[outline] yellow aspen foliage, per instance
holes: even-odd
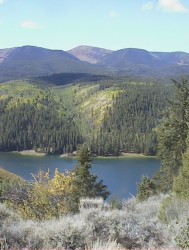
[[[52,194],[57,195],[61,195],[65,193],[66,194],[70,193],[71,195],[74,192],[75,188],[73,184],[73,181],[75,177],[74,173],[66,172],[66,174],[62,173],[59,172],[58,169],[56,169],[54,174],[54,178],[52,178],[49,182],[49,190]]]
[[[39,221],[61,216],[61,215],[76,211],[77,207],[75,200],[75,190],[76,188],[74,184],[74,180],[75,178],[74,173],[66,172],[66,174],[60,172],[56,168],[53,178],[50,178],[50,174],[48,170],[48,172],[39,171],[37,175],[33,176],[34,181],[30,184],[24,189],[20,191],[19,196],[17,193],[14,200],[14,195],[9,201],[9,205],[16,209],[19,214],[25,219],[30,219]]]
[[[64,214],[73,213],[77,212],[79,208],[79,202],[81,198],[86,197],[94,198],[95,197],[103,197],[105,200],[109,194],[107,187],[103,185],[102,180],[97,182],[97,176],[90,173],[91,166],[90,161],[90,155],[88,150],[84,150],[79,153],[78,161],[79,163],[75,170],[71,172],[61,173],[56,168],[53,178],[50,178],[50,174],[49,171],[45,172],[39,171],[37,175],[33,175],[34,181],[29,183],[22,188],[16,192],[13,189],[13,193],[9,195],[9,204],[11,204],[13,208],[17,210],[20,215],[25,219],[30,219],[39,221],[49,219],[53,217],[57,218]]]

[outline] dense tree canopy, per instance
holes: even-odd
[[[145,193],[149,194],[146,198],[150,196],[151,185],[145,185],[152,183],[153,185],[153,193],[173,191],[179,196],[188,196],[188,151],[186,154],[189,144],[187,139],[189,132],[188,124],[189,122],[189,84],[186,79],[182,79],[178,82],[174,81],[174,96],[170,102],[170,106],[166,113],[161,125],[157,128],[158,148],[159,155],[161,162],[161,166],[159,171],[155,174],[151,180],[146,181],[144,178],[142,182],[139,186],[138,193],[139,199],[144,193],[145,188]]]
[[[162,112],[165,108],[167,104],[166,99],[171,94],[170,86],[165,86],[154,83],[145,83],[127,82],[123,80],[116,79],[114,80],[105,80],[93,82],[82,82],[72,86],[62,87],[58,87],[48,86],[48,88],[44,88],[45,84],[44,82],[35,83],[26,81],[11,82],[0,86],[0,151],[7,151],[32,149],[50,154],[54,154],[71,153],[79,148],[81,144],[86,143],[92,152],[92,154],[101,155],[118,155],[122,152],[128,152],[143,153],[148,155],[152,155],[156,154],[157,139],[156,138],[155,130],[162,117]]]
[[[174,81],[175,90],[174,93],[174,97],[172,101],[170,101],[170,107],[164,120],[162,124],[158,130],[158,144],[159,154],[161,161],[161,168],[159,174],[159,180],[161,180],[161,187],[162,191],[167,191],[171,189],[173,183],[174,177],[178,175],[180,167],[182,166],[182,157],[184,152],[186,151],[187,145],[188,124],[189,120],[188,112],[189,108],[189,85],[186,79],[181,79],[180,83]]]
[[[110,154],[119,155],[120,151],[127,152],[144,153],[142,154],[152,155],[156,154],[156,150],[157,142],[154,130],[159,123],[162,117],[162,113],[166,105],[166,99],[170,92],[165,87],[154,84],[142,84],[126,83],[118,85],[121,89],[120,94],[114,98],[112,107],[107,107],[107,112],[98,135],[95,140],[95,134],[93,137],[92,150],[98,154],[106,155]]]

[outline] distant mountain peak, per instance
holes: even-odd
[[[73,55],[79,59],[79,60],[87,62],[94,64],[96,64],[102,61],[103,57],[112,52],[111,50],[106,49],[97,47],[82,45],[79,46],[67,51],[69,53]]]

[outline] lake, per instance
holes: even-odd
[[[158,170],[160,166],[160,161],[155,158],[140,157],[142,158],[94,158],[92,162],[92,172],[98,176],[100,181],[102,179],[104,184],[108,186],[108,188],[111,193],[111,197],[117,197],[121,199],[126,199],[136,194],[137,183],[139,183],[143,175],[150,177]],[[26,156],[22,156],[18,154],[14,153],[0,153],[0,167],[5,169],[22,177],[27,180],[32,180],[32,173],[36,174],[40,169],[46,171],[49,169],[52,174],[57,167],[59,171],[72,170],[77,163],[75,159],[69,158],[61,158],[58,156],[46,156],[42,157]]]

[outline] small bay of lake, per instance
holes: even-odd
[[[136,195],[137,183],[140,182],[143,175],[150,177],[157,171],[159,170],[160,165],[160,161],[156,158],[147,157],[135,158],[123,158],[94,158],[92,162],[92,173],[96,174],[99,178],[99,180],[103,179],[103,182],[108,188],[111,193],[111,197],[117,197],[121,199],[127,199],[132,195]],[[52,175],[54,171],[57,167],[62,173],[66,170],[72,170],[76,166],[77,162],[74,158],[61,158],[58,156],[46,156],[42,157],[26,156],[20,155],[16,153],[0,153],[0,167],[18,175],[27,180],[32,180],[32,174],[36,174],[40,170],[47,171],[49,168]]]

